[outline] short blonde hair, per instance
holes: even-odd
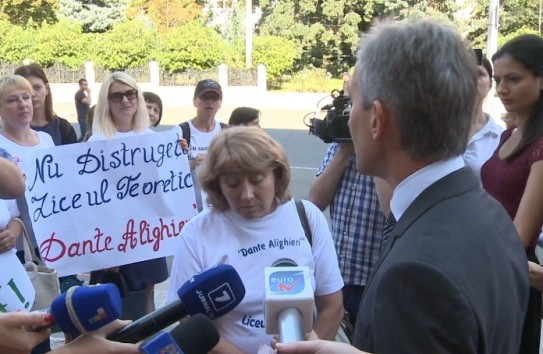
[[[228,203],[222,192],[219,179],[225,173],[239,170],[249,173],[255,173],[264,171],[268,169],[273,169],[275,180],[275,194],[279,204],[283,204],[292,198],[288,189],[291,175],[287,156],[282,146],[261,129],[256,127],[239,126],[225,129],[213,138],[206,157],[198,169],[197,174],[202,189],[208,194],[207,202],[218,210],[224,211],[230,208]]]
[[[33,91],[32,87],[29,81],[25,78],[19,75],[7,75],[0,78],[0,105],[6,96],[7,96],[8,92],[14,89],[18,89],[28,91],[31,95]]]
[[[133,130],[136,132],[140,132],[148,128],[150,123],[149,117],[142,91],[141,90],[133,77],[123,72],[114,72],[102,85],[98,97],[93,120],[92,131],[100,134],[107,139],[111,138],[117,131],[113,118],[111,114],[109,101],[108,97],[110,88],[113,83],[118,82],[128,85],[137,91],[137,109],[133,119]]]

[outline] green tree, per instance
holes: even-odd
[[[211,68],[223,63],[231,64],[235,59],[235,54],[233,50],[227,43],[214,29],[203,26],[195,21],[187,25],[175,29],[163,35],[162,45],[160,49],[157,53],[157,59],[163,69],[171,73],[179,72],[190,68],[198,70]]]
[[[296,50],[295,43],[287,39],[274,36],[258,36],[254,38],[253,53],[253,62],[256,64],[262,64],[266,66],[267,72],[267,79],[273,83],[279,80],[283,74],[292,70],[296,57]]]
[[[58,63],[65,65],[73,69],[81,68],[89,58],[88,50],[91,39],[89,34],[81,34],[81,25],[67,20],[62,20],[53,25],[44,25],[36,32],[34,40],[34,47],[35,51],[31,54],[31,59],[45,67]]]
[[[22,61],[28,58],[33,51],[32,42],[34,31],[31,27],[27,30],[20,26],[11,24],[9,21],[0,19],[0,33],[3,33],[0,37],[0,62],[17,63],[22,63]]]
[[[189,0],[134,0],[128,10],[128,14],[129,18],[135,18],[139,16],[148,16],[154,24],[158,27],[159,31],[163,32],[193,21],[199,18],[202,10],[202,7],[199,1]]]
[[[0,15],[13,24],[25,27],[31,20],[34,24],[39,25],[43,23],[55,23],[57,19],[55,14],[58,9],[58,0],[2,0],[0,3]]]
[[[122,70],[131,67],[137,67],[146,64],[151,60],[156,47],[158,47],[156,31],[147,27],[144,22],[137,20],[134,20],[116,25],[112,30],[104,34],[99,35],[93,45],[93,53],[92,57],[97,64],[111,70]]]
[[[454,0],[412,0],[408,1],[398,0],[367,0],[363,2],[356,0],[284,0],[280,1],[266,0],[261,0],[260,5],[263,10],[263,18],[258,28],[260,33],[284,37],[294,41],[300,52],[297,67],[312,67],[323,68],[335,74],[352,67],[355,60],[354,55],[360,32],[368,29],[375,19],[390,18],[399,20],[411,16],[437,16],[452,19],[457,7]]]
[[[60,7],[59,18],[68,19],[81,24],[84,33],[95,32],[105,32],[111,29],[117,24],[125,22],[127,19],[126,12],[128,4],[131,0],[59,0]]]

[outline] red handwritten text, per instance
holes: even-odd
[[[99,228],[95,228],[95,234],[93,238],[85,240],[68,243],[57,237],[54,231],[49,238],[43,241],[40,245],[40,253],[44,260],[50,262],[54,262],[66,256],[71,258],[89,254],[101,253],[106,251],[110,251],[114,249],[111,245],[112,237],[110,236],[104,236],[103,232]]]
[[[182,220],[176,223],[173,219],[168,225],[162,218],[159,218],[159,225],[153,227],[145,220],[141,220],[136,228],[136,222],[131,218],[127,223],[125,231],[122,237],[123,239],[123,243],[119,244],[117,248],[119,252],[125,252],[130,249],[134,249],[139,245],[152,244],[155,252],[159,250],[161,241],[165,238],[177,237],[181,231],[186,222]]]

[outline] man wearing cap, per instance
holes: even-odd
[[[189,148],[188,155],[193,181],[196,181],[195,170],[206,156],[209,145],[213,137],[221,131],[226,125],[215,120],[215,115],[221,107],[222,101],[222,89],[219,83],[211,79],[206,79],[198,82],[195,89],[193,100],[193,104],[196,109],[196,116],[190,120],[182,123],[175,127],[175,128],[186,141]],[[206,206],[205,200],[206,196],[195,182],[195,192],[199,212]]]

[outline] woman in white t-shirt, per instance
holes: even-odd
[[[30,125],[33,115],[33,110],[32,99],[33,91],[30,83],[24,77],[17,75],[9,75],[0,78],[0,117],[2,118],[3,128],[0,132],[0,146],[11,154],[13,162],[20,163],[30,153],[34,151],[55,146],[50,135],[44,132],[38,132],[31,129]],[[24,257],[22,242],[19,236],[22,231],[22,227],[15,221],[14,223],[11,219],[7,226],[11,229],[11,233],[9,243],[6,248],[12,249],[15,243],[18,250],[17,255],[22,261]],[[25,225],[32,243],[37,252],[37,244],[35,239],[25,198],[24,196],[17,199],[17,205],[22,219]],[[44,353],[50,350],[49,340],[47,340],[34,349],[32,353]]]
[[[121,72],[115,72],[102,84],[93,117],[92,134],[88,141],[94,141],[112,139],[118,139],[127,137],[155,133],[149,128],[150,122],[145,101],[142,92],[134,79],[128,74]],[[141,304],[142,314],[151,312],[154,308],[154,285],[167,279],[168,274],[166,258],[159,258],[125,265],[102,271],[91,272],[91,284],[111,275],[106,273],[119,273],[123,276],[129,291],[134,291],[146,289],[146,298],[145,303]],[[127,317],[138,317],[136,313]]]
[[[17,207],[15,199],[0,199],[0,253],[2,253],[11,250],[16,251],[15,247],[17,238],[21,231],[19,222],[15,218],[19,216],[19,211]],[[0,158],[11,161],[11,155],[4,149],[0,148]],[[24,193],[24,188],[22,193],[16,193],[14,197],[17,197]],[[5,180],[2,180],[2,184],[4,184]],[[8,166],[3,166],[4,168],[8,168]]]
[[[201,186],[208,196],[207,201],[211,206],[193,218],[183,227],[172,265],[169,294],[169,301],[178,300],[177,291],[192,275],[218,264],[229,264],[235,268],[243,281],[246,292],[244,298],[236,308],[214,321],[221,336],[220,343],[210,352],[235,354],[244,353],[254,354],[271,342],[272,336],[265,333],[264,298],[264,268],[286,264],[309,267],[311,281],[315,297],[316,312],[313,328],[320,338],[333,339],[337,331],[343,312],[341,288],[343,284],[331,235],[326,219],[317,207],[308,201],[303,202],[313,242],[308,240],[295,204],[288,191],[290,179],[290,168],[287,157],[282,147],[261,129],[253,127],[234,127],[222,131],[212,139],[207,156],[197,170]]]

